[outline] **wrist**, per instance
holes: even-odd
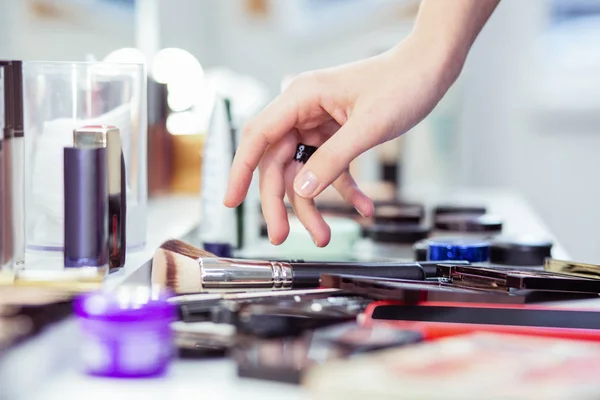
[[[407,58],[407,53],[409,54],[408,58],[420,65],[420,69],[429,81],[444,92],[451,86],[458,77],[463,67],[468,50],[442,41],[435,40],[415,30],[402,42],[397,46],[391,50],[391,57],[398,60]]]

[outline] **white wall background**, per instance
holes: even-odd
[[[29,11],[31,0],[0,0],[0,57],[29,60],[75,61],[84,60],[88,54],[92,54],[101,59],[112,50],[122,47],[132,47],[135,43],[134,13],[119,12],[114,8],[109,7],[97,9],[91,11],[84,7],[71,8],[65,7],[65,0],[54,0],[57,12],[56,17],[39,18]]]
[[[585,110],[572,106],[581,102],[577,92],[568,92],[573,86],[568,79],[578,81],[577,76],[561,74],[557,69],[550,69],[547,75],[544,71],[560,62],[560,55],[555,59],[544,59],[539,56],[539,38],[546,26],[548,9],[546,0],[504,0],[473,50],[464,73],[461,156],[462,180],[470,185],[485,186],[492,184],[507,186],[522,194],[538,211],[572,256],[582,261],[600,262],[600,236],[596,227],[600,224],[600,182],[597,177],[600,170],[600,117],[600,88],[597,84],[600,77],[600,67],[589,76],[579,76],[584,79],[583,87],[588,87],[585,104],[592,108]],[[600,47],[590,47],[589,53],[598,52]],[[549,109],[544,105],[557,104],[557,109]],[[553,93],[549,90],[555,87],[560,88]]]

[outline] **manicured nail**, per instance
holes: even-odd
[[[303,197],[307,197],[314,193],[318,186],[317,177],[310,171],[303,171],[295,180],[294,185],[294,189],[297,194]]]
[[[308,231],[310,236],[312,240],[315,245],[316,246],[318,247],[317,241],[315,239],[312,233],[313,232]]]

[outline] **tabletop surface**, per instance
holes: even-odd
[[[127,399],[181,399],[198,398],[221,399],[302,399],[307,397],[300,387],[248,379],[237,378],[234,362],[226,359],[206,360],[175,360],[167,376],[161,379],[127,380],[105,379],[88,377],[80,372],[77,355],[78,331],[74,321],[70,320],[50,328],[39,336],[8,352],[0,361],[0,399],[18,400],[23,399],[47,400],[94,399],[110,400]],[[198,198],[175,197],[155,201],[150,205],[148,245],[145,250],[130,257],[124,269],[108,279],[107,286],[114,287],[135,276],[144,277],[148,274],[139,274],[140,270],[148,267],[154,250],[165,239],[182,236],[191,230],[198,222]],[[427,194],[427,201],[433,203],[458,201],[486,204],[490,211],[505,218],[504,232],[508,234],[524,233],[544,236],[554,240],[553,254],[555,258],[568,259],[568,254],[528,204],[517,195],[504,191],[462,190],[447,194],[441,193]],[[565,307],[600,307],[600,300],[588,300],[568,303]]]

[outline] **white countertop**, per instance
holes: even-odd
[[[124,380],[92,378],[81,373],[78,368],[77,357],[77,330],[72,320],[54,327],[22,346],[16,348],[0,360],[0,399],[68,400],[72,399],[133,400],[208,398],[213,399],[270,399],[289,400],[307,398],[300,387],[296,386],[238,378],[232,361],[226,359],[212,360],[175,360],[168,376],[162,379]],[[198,204],[195,198],[169,198],[153,202],[149,219],[149,235],[147,248],[138,254],[129,256],[126,268],[109,278],[108,285],[118,285],[135,274],[151,258],[155,248],[166,239],[181,236],[191,230],[198,221]],[[484,204],[494,213],[506,219],[504,230],[508,235],[518,233],[540,235],[556,240],[536,214],[520,197],[503,191],[455,191],[450,196],[442,194],[428,194],[427,201],[433,203],[453,200]],[[568,253],[555,240],[554,258],[568,259]],[[598,301],[577,301],[573,305],[597,305]],[[44,377],[43,381],[34,380],[33,376]]]

